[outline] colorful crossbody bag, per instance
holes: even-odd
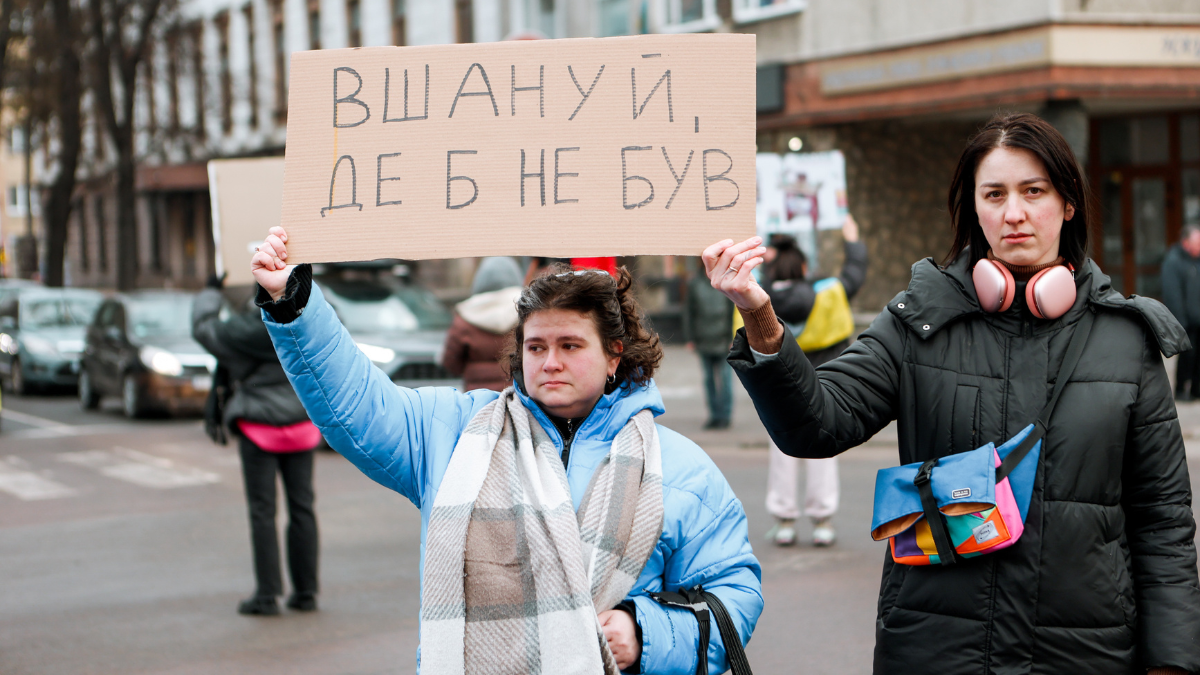
[[[880,470],[877,475],[871,537],[877,541],[888,539],[893,561],[910,565],[954,564],[960,558],[974,557],[1006,548],[1016,543],[1022,535],[1035,481],[1047,425],[1064,387],[1077,365],[1093,323],[1093,313],[1087,312],[1076,326],[1049,400],[1036,421],[999,447],[991,443],[971,451]]]

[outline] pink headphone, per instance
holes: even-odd
[[[1050,267],[1039,272],[1027,282],[1025,293],[1027,305],[1032,313],[1038,318],[1054,320],[1062,316],[1073,306],[1076,299],[1076,288],[1073,274],[1074,268],[1068,264]],[[1010,308],[1015,297],[1016,283],[1010,271],[1004,266],[985,257],[977,262],[972,275],[975,288],[982,309],[987,313],[1003,312]]]

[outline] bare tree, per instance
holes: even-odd
[[[31,45],[31,55],[44,60],[49,70],[47,104],[41,132],[48,135],[52,129],[58,133],[54,161],[57,171],[46,192],[42,211],[46,240],[44,283],[49,286],[62,286],[64,282],[64,261],[77,172],[82,143],[83,127],[81,104],[83,89],[80,55],[84,46],[81,17],[70,0],[40,0],[45,8],[38,14],[45,23],[44,29],[35,33],[35,39],[42,38],[42,45]]]
[[[92,89],[99,112],[102,116],[116,151],[117,203],[117,288],[130,291],[136,285],[138,269],[135,187],[136,168],[135,145],[135,106],[139,65],[147,56],[153,29],[163,10],[165,0],[87,0],[94,67]]]

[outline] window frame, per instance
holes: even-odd
[[[732,0],[732,14],[734,23],[740,25],[769,20],[806,11],[808,6],[808,0],[786,0],[781,4],[758,7],[745,6],[749,0]]]
[[[678,14],[682,14],[681,0],[658,0],[656,4],[658,16],[658,28],[657,32],[669,34],[694,33],[711,31],[720,26],[721,20],[716,7],[716,0],[701,0],[702,12],[702,18],[684,22],[670,22],[671,9],[675,8]]]

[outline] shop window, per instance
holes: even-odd
[[[405,0],[391,0],[392,16],[392,44],[398,46],[402,46],[406,45],[406,5]]]
[[[473,13],[472,0],[454,0],[454,6],[455,10],[456,42],[461,43],[469,43],[474,42],[473,29]]]
[[[1180,148],[1181,162],[1195,162],[1200,161],[1200,113],[1180,116]]]
[[[181,48],[180,31],[178,27],[173,27],[168,30],[166,37],[167,45],[167,61],[168,113],[168,129],[171,134],[177,134],[180,128],[179,97],[178,81],[180,73],[179,60],[179,52]]]
[[[232,130],[232,77],[229,58],[229,16],[227,12],[223,12],[214,18],[214,24],[218,33],[218,72],[220,88],[220,100],[221,124],[223,132],[228,133]]]
[[[362,46],[361,17],[360,0],[348,0],[346,5],[347,9],[348,35],[348,46],[352,48]]]
[[[807,6],[807,0],[733,0],[733,18],[736,23],[748,23],[770,19],[803,11]]]
[[[630,22],[629,17],[629,0],[599,0],[598,4],[600,37],[620,36],[628,34]]]
[[[662,21],[659,32],[672,33],[702,32],[714,29],[719,25],[720,21],[716,11],[716,0],[660,0],[660,14]]]
[[[248,71],[249,83],[248,98],[250,109],[250,117],[249,121],[251,129],[257,129],[259,122],[259,105],[256,36],[257,32],[255,22],[254,7],[252,3],[247,5],[243,10],[247,29],[248,46]]]
[[[271,8],[272,33],[274,56],[274,79],[275,99],[274,118],[277,125],[286,124],[287,112],[287,50],[285,42],[283,0],[272,0]]]
[[[320,9],[320,0],[308,0],[307,10],[310,50],[316,50],[321,49],[321,32]]]

